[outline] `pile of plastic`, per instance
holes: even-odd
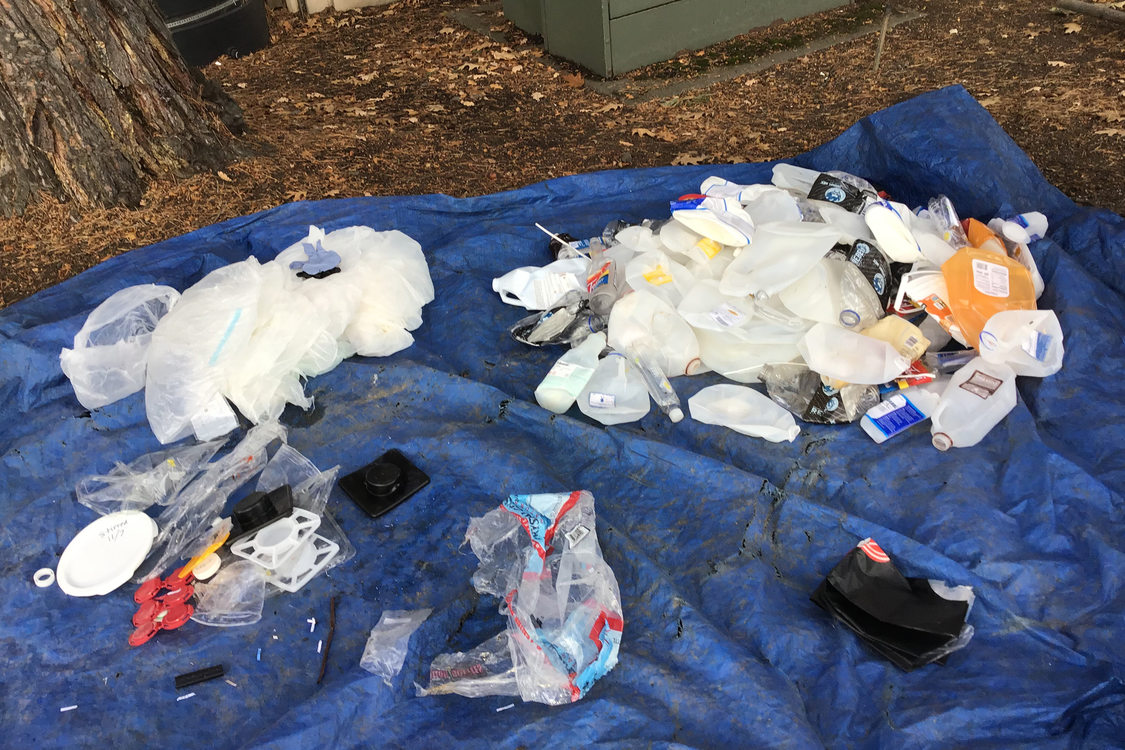
[[[929,417],[936,448],[973,446],[1016,405],[1015,376],[1046,377],[1061,368],[1064,336],[1054,312],[1036,308],[1044,285],[1029,247],[1046,234],[1047,218],[1034,212],[989,221],[961,220],[948,198],[939,195],[914,210],[888,199],[863,178],[841,172],[819,172],[779,163],[769,185],[740,185],[712,176],[694,193],[670,201],[670,218],[611,222],[600,237],[583,240],[552,234],[555,261],[545,266],[517,268],[492,282],[504,302],[536,311],[509,328],[513,338],[532,346],[570,346],[536,389],[535,397],[542,407],[561,414],[575,404],[584,414],[606,425],[638,420],[648,413],[652,399],[676,423],[685,415],[669,379],[712,371],[740,384],[763,382],[770,397],[744,385],[720,384],[701,389],[687,403],[692,418],[776,441],[795,439],[800,430],[794,419],[828,425],[858,421],[878,443]]]
[[[404,233],[354,226],[328,233],[311,226],[309,236],[280,252],[275,259],[261,264],[254,257],[214,270],[181,294],[168,287],[144,285],[118,291],[93,311],[75,338],[73,349],[64,349],[59,358],[81,404],[92,410],[144,389],[147,415],[155,436],[165,444],[193,434],[202,441],[227,434],[239,424],[231,405],[254,425],[278,418],[287,403],[308,409],[313,403],[302,387],[305,379],[327,372],[352,355],[386,356],[412,345],[411,332],[422,324],[421,308],[434,299],[434,290],[421,246]]]

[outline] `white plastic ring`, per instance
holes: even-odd
[[[36,586],[40,588],[45,588],[54,584],[55,580],[55,572],[49,568],[43,568],[34,573],[33,580]]]

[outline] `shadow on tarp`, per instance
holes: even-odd
[[[505,193],[461,200],[439,195],[298,203],[232,220],[112,259],[0,312],[0,589],[5,675],[0,685],[0,721],[11,746],[364,747],[654,745],[757,747],[1105,747],[1119,743],[1125,723],[1123,676],[1125,405],[1118,382],[1125,369],[1125,220],[1108,212],[1079,207],[1046,182],[1032,163],[963,88],[955,87],[926,94],[866,118],[834,140],[794,160],[807,167],[853,171],[910,205],[945,192],[965,217],[1041,210],[1051,219],[1050,237],[1032,247],[1048,286],[1041,305],[1057,310],[1067,339],[1064,368],[1047,380],[1021,379],[1017,409],[976,448],[938,453],[920,428],[877,447],[855,426],[806,426],[795,442],[775,445],[689,420],[673,427],[656,411],[637,423],[606,429],[575,415],[554,416],[536,406],[531,392],[558,353],[519,346],[504,331],[522,312],[499,301],[489,281],[512,267],[548,261],[547,242],[533,223],[587,237],[613,218],[666,217],[668,202],[714,173],[742,183],[769,182],[769,164],[714,165],[605,172],[558,179]],[[122,286],[152,282],[185,288],[218,266],[253,255],[265,261],[306,234],[309,223],[330,230],[354,224],[404,231],[423,244],[437,291],[413,347],[385,359],[354,358],[307,384],[317,403],[312,412],[287,415],[291,443],[323,469],[339,463],[346,474],[396,446],[432,477],[432,485],[382,519],[370,520],[337,489],[328,505],[359,552],[353,560],[291,595],[273,598],[256,626],[224,630],[190,624],[134,650],[126,645],[134,604],[127,588],[97,599],[69,599],[56,588],[36,589],[31,580],[93,516],[73,499],[78,479],[157,448],[139,394],[90,413],[82,411],[57,362],[91,308]],[[578,704],[554,709],[500,698],[412,697],[434,654],[472,647],[499,629],[498,601],[476,596],[469,581],[475,560],[461,544],[469,516],[483,514],[509,493],[580,489],[594,492],[602,548],[620,583],[626,619],[619,665]],[[939,664],[905,674],[871,652],[808,599],[845,549],[870,535],[894,558],[904,574],[974,586],[973,642]],[[423,608],[435,611],[414,636],[403,672],[392,689],[358,667],[368,631],[384,609]],[[177,702],[174,675],[222,662],[227,678],[195,686],[195,697]],[[331,596],[338,596],[337,624],[324,683],[316,685]],[[716,377],[674,380],[684,400]]]

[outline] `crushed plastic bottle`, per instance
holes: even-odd
[[[766,384],[768,396],[805,422],[824,424],[837,424],[854,422],[879,401],[878,387],[866,385],[848,385],[838,389],[825,384],[821,376],[802,364],[779,364],[763,367],[759,378]]]
[[[1026,267],[1002,253],[970,246],[961,249],[941,267],[948,291],[948,304],[966,342],[979,350],[979,336],[986,323],[995,313],[1005,310],[1036,310],[1034,283]]]
[[[668,417],[671,422],[676,423],[681,422],[684,416],[679,398],[668,378],[655,361],[645,350],[628,352],[631,362],[644,380],[650,396],[657,405]]]

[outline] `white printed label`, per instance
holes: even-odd
[[[1007,298],[1010,292],[1009,277],[1009,270],[1005,266],[978,259],[972,260],[974,287],[980,292],[988,296],[1000,298]]]
[[[590,529],[582,525],[578,525],[565,534],[571,548],[577,546],[589,533]]]
[[[578,365],[569,362],[557,361],[548,374],[549,377],[568,378],[578,369]]]
[[[565,273],[559,274],[551,273],[534,280],[533,285],[535,300],[539,309],[546,309],[572,289],[580,289],[576,276],[571,273]]]
[[[732,327],[741,324],[745,316],[742,312],[728,305],[721,305],[710,312],[711,318],[719,325],[725,328]]]
[[[901,395],[894,395],[884,401],[868,410],[867,416],[873,419],[878,419],[906,405],[906,399]]]
[[[610,394],[591,392],[589,396],[589,406],[596,408],[613,408],[615,405],[615,396]]]

